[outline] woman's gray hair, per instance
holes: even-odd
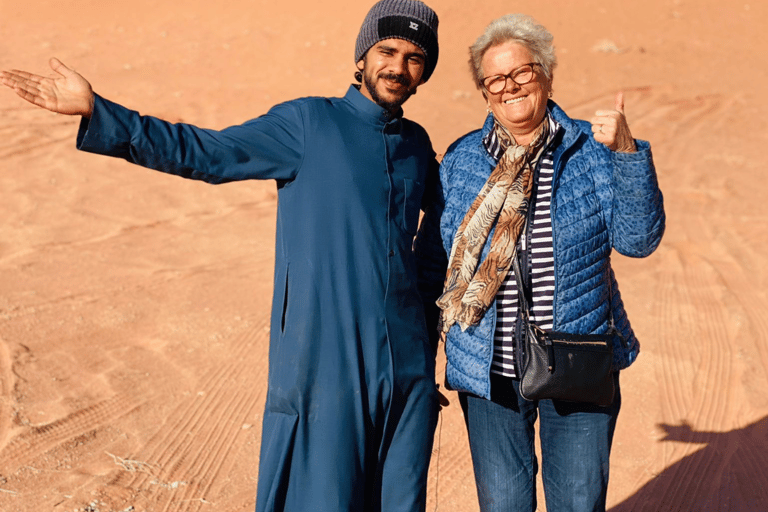
[[[523,14],[508,14],[491,22],[469,50],[470,54],[469,64],[473,79],[478,89],[482,89],[482,80],[484,76],[482,68],[482,60],[484,55],[491,47],[511,41],[519,44],[528,49],[535,63],[540,64],[548,81],[552,84],[553,74],[557,61],[553,45],[553,36],[546,28],[539,24],[530,16]]]

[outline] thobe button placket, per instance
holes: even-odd
[[[395,251],[394,250],[390,250],[388,254],[389,257],[393,257],[395,255]]]

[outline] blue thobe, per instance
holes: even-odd
[[[256,511],[417,511],[425,508],[427,473],[437,412],[433,351],[428,338],[423,306],[416,284],[416,263],[412,250],[425,188],[436,176],[435,155],[426,132],[419,125],[391,115],[351,86],[344,98],[305,98],[278,105],[259,118],[217,132],[140,115],[97,95],[93,115],[82,122],[77,141],[78,149],[125,159],[136,164],[183,177],[217,183],[251,179],[276,179],[278,187],[275,269],[270,341],[268,388],[263,424]]]

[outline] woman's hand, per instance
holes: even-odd
[[[79,115],[89,118],[93,112],[94,94],[90,84],[84,77],[67,67],[56,58],[52,58],[49,62],[50,66],[59,76],[55,78],[48,78],[18,70],[0,72],[0,80],[2,84],[12,89],[22,98],[29,102],[57,113],[71,115]]]
[[[624,114],[624,106],[623,91],[616,94],[615,105],[615,110],[598,110],[595,115],[591,120],[592,130],[595,140],[605,145],[610,149],[614,151],[628,153],[633,153],[637,151],[634,139],[631,133]]]

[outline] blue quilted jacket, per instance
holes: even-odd
[[[639,344],[629,323],[610,262],[612,249],[625,256],[644,257],[652,253],[660,243],[665,227],[665,213],[649,144],[644,141],[636,141],[638,152],[630,154],[613,152],[593,138],[589,122],[571,119],[551,100],[547,108],[561,127],[555,139],[553,189],[551,205],[555,276],[553,330],[578,334],[607,333],[612,309],[615,324],[628,344],[614,346],[614,366],[618,370],[628,367],[638,356]],[[485,183],[495,164],[483,146],[482,139],[493,127],[493,118],[489,114],[482,129],[468,133],[450,146],[441,164],[439,187],[435,187],[415,244],[420,273],[420,290],[431,304],[440,294],[453,238],[468,209]],[[490,399],[490,373],[497,308],[494,302],[479,323],[463,332],[457,324],[453,326],[446,338],[446,381],[450,388]],[[438,311],[436,306],[429,313],[431,323],[436,321]],[[488,243],[482,252],[484,259],[490,247]]]

